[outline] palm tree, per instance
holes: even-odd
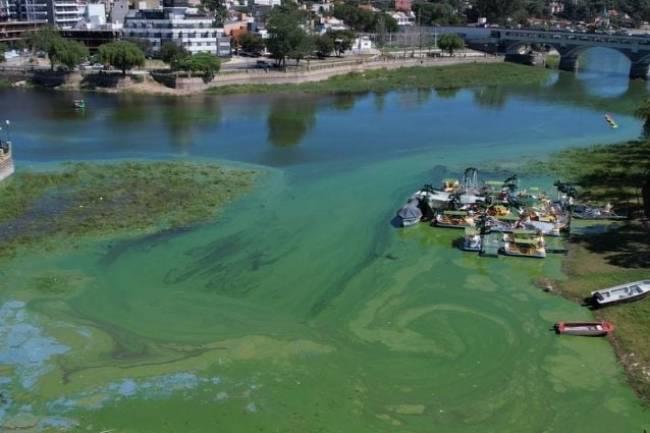
[[[642,132],[643,137],[647,139],[650,138],[650,98],[644,101],[636,110],[634,116],[644,121],[643,130],[643,134]]]

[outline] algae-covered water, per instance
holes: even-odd
[[[536,288],[532,281],[542,276],[561,278],[561,255],[542,260],[484,259],[452,247],[460,233],[423,226],[403,231],[390,225],[396,208],[419,186],[461,173],[464,167],[515,166],[563,147],[636,138],[641,126],[629,113],[647,90],[638,84],[629,86],[616,57],[604,55],[586,72],[576,77],[564,75],[546,88],[465,89],[454,92],[419,91],[360,96],[298,97],[275,96],[197,97],[178,100],[88,95],[85,115],[69,109],[73,95],[11,91],[0,94],[0,105],[12,118],[18,170],[70,159],[220,159],[255,165],[263,172],[255,191],[230,206],[213,222],[186,230],[73,243],[51,251],[31,250],[0,267],[0,424],[6,430],[152,432],[641,432],[650,428],[650,413],[634,395],[606,340],[558,338],[549,329],[555,320],[589,318],[587,310]],[[621,128],[609,130],[600,107],[609,103]]]

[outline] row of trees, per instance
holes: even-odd
[[[347,3],[336,3],[331,14],[336,18],[342,20],[355,31],[368,32],[397,32],[399,29],[397,22],[393,17],[383,11],[377,12],[359,8],[358,5]]]
[[[264,41],[258,34],[246,33],[239,37],[238,42],[242,50],[250,54],[259,55],[266,48],[279,65],[286,65],[286,59],[294,59],[298,63],[304,58],[314,55],[325,57],[333,53],[340,55],[351,48],[355,35],[350,31],[330,31],[322,35],[310,35],[303,29],[306,18],[304,11],[300,10],[292,4],[288,4],[273,9],[267,22],[267,27],[270,37]]]
[[[274,8],[267,23],[269,37],[265,42],[259,35],[248,33],[241,35],[238,42],[243,51],[257,56],[266,48],[279,65],[286,66],[286,59],[294,59],[298,63],[303,59],[314,54],[322,58],[333,54],[340,55],[351,48],[355,37],[354,32],[346,30],[329,31],[321,35],[310,35],[304,30],[305,16],[303,12],[291,4]],[[463,39],[455,35],[443,35],[438,42],[438,46],[451,54],[455,51],[464,47]]]
[[[82,43],[64,38],[54,29],[47,27],[31,33],[27,39],[27,45],[33,52],[42,51],[48,55],[52,70],[59,66],[63,66],[71,70],[87,60],[91,59],[89,51]],[[215,56],[208,53],[199,53],[192,55],[183,48],[169,41],[161,49],[161,56],[174,70],[185,71],[190,74],[202,74],[205,79],[211,80],[220,68],[220,60]],[[116,41],[101,45],[94,60],[118,69],[125,75],[127,71],[145,65],[145,54],[142,48],[132,41]]]

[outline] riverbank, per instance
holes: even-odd
[[[568,255],[563,266],[567,280],[555,282],[553,289],[560,295],[581,304],[591,291],[648,278],[650,269],[648,260],[650,256],[650,234],[647,228],[637,222],[611,226],[603,232],[573,235]],[[615,324],[616,330],[608,338],[615,350],[617,356],[626,373],[629,383],[636,392],[646,403],[650,403],[650,312],[650,300],[645,300],[594,310],[594,317],[600,320],[606,320]]]
[[[323,81],[294,84],[283,84],[269,85],[259,84],[226,86],[210,88],[207,92],[215,94],[252,93],[348,93],[376,92],[381,93],[395,90],[433,88],[440,89],[447,89],[479,86],[539,84],[545,82],[549,76],[545,69],[500,62],[502,63],[480,63],[434,66],[414,66],[406,68],[371,70],[361,73],[350,73],[345,75],[333,77]]]
[[[55,247],[62,237],[67,243],[79,236],[102,236],[131,231],[147,232],[177,228],[210,220],[226,204],[250,189],[257,173],[251,170],[228,168],[212,163],[162,162],[122,162],[111,164],[72,163],[64,165],[61,170],[44,172],[21,171],[0,185],[0,240],[3,245],[0,256],[11,256],[21,247],[42,244],[47,248]]]
[[[551,282],[552,289],[564,297],[581,304],[595,290],[644,279],[650,277],[650,230],[644,219],[633,219],[625,222],[573,221],[569,253],[563,265],[566,280]],[[650,143],[642,140],[624,143],[567,150],[556,154],[546,165],[547,172],[576,183],[578,190],[577,202],[612,203],[618,212],[635,217],[641,215],[642,203],[641,186],[645,180],[650,158]],[[594,310],[594,317],[610,321],[616,325],[616,331],[608,337],[614,348],[618,358],[626,372],[629,383],[643,400],[650,404],[650,298],[640,301]]]
[[[490,56],[480,57],[459,57],[438,58],[400,58],[340,61],[334,64],[312,65],[307,64],[284,71],[257,69],[221,72],[212,81],[205,83],[201,77],[181,78],[169,73],[161,72],[130,74],[126,76],[111,72],[88,73],[76,72],[68,74],[54,73],[47,71],[19,71],[0,68],[0,73],[15,80],[14,86],[27,86],[32,85],[70,91],[92,91],[104,93],[123,93],[180,96],[184,96],[206,92],[213,94],[278,93],[309,93],[356,92],[372,91],[383,92],[395,89],[420,88],[455,88],[471,86],[510,84],[529,84],[543,82],[548,78],[548,72],[543,69],[504,63],[502,58]]]

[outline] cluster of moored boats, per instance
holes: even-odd
[[[465,234],[462,248],[467,251],[479,252],[485,255],[496,255],[500,253],[512,256],[542,258],[546,257],[545,236],[559,237],[569,227],[570,215],[567,196],[554,201],[536,187],[520,191],[516,175],[502,181],[489,181],[479,184],[477,170],[469,167],[466,171],[462,182],[455,180],[444,180],[442,188],[437,189],[430,185],[426,185],[412,195],[405,206],[398,211],[402,226],[407,227],[423,222],[427,222],[436,227],[459,229],[464,229]]]
[[[547,253],[547,237],[559,237],[568,232],[572,218],[587,220],[619,220],[627,217],[615,213],[610,205],[602,207],[573,204],[573,194],[566,191],[566,185],[558,184],[558,197],[554,200],[537,188],[520,189],[516,175],[502,181],[487,181],[479,184],[477,170],[469,167],[465,172],[462,182],[454,179],[443,180],[441,189],[427,184],[411,195],[406,204],[398,211],[397,215],[403,227],[409,227],[424,222],[436,227],[464,230],[462,250],[478,252],[482,255],[496,256],[500,253],[510,256],[544,258]],[[586,301],[595,308],[602,307],[617,303],[637,300],[650,293],[650,280],[634,282],[592,292]],[[559,334],[585,336],[604,336],[614,331],[614,325],[606,321],[581,321],[575,322],[563,321],[555,324],[554,329]]]

